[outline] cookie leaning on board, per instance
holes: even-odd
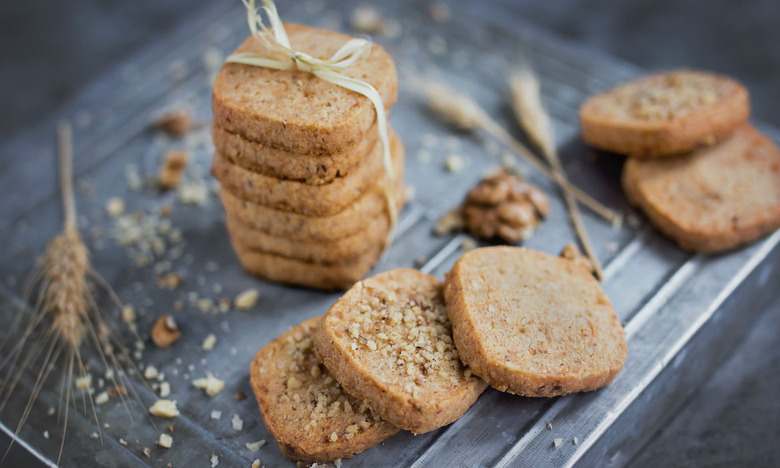
[[[642,78],[591,98],[583,104],[580,113],[583,139],[597,148],[625,154],[629,157],[623,168],[622,185],[630,202],[641,209],[658,229],[685,249],[706,253],[722,252],[756,240],[780,227],[780,152],[771,141],[747,123],[750,110],[747,90],[735,80],[706,72],[682,70]]]

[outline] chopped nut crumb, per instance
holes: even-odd
[[[554,447],[557,448],[562,444],[563,439],[561,438],[555,438],[553,442]]]
[[[173,438],[168,434],[163,433],[159,435],[158,444],[160,447],[167,448],[172,448]]]
[[[178,410],[176,405],[176,401],[169,400],[165,399],[160,399],[155,402],[149,409],[150,414],[166,418],[174,418],[180,414]]]
[[[208,395],[213,397],[222,391],[224,387],[224,381],[221,380],[215,377],[211,374],[207,373],[206,377],[197,379],[192,382],[194,387],[204,390]]]
[[[211,467],[214,468],[219,464],[219,459],[217,455],[213,453],[212,452],[210,459]]]
[[[148,447],[144,447],[142,451],[142,452],[147,458],[151,458],[151,451]]]
[[[266,443],[267,442],[263,439],[256,442],[249,442],[245,444],[246,448],[252,452],[256,452],[260,450]]]
[[[216,336],[213,334],[209,334],[204,340],[202,344],[202,349],[206,351],[211,351],[215,347],[217,340]]]
[[[120,438],[119,437],[118,442],[121,446],[126,446],[128,445],[127,441],[122,438]]]
[[[215,420],[219,420],[221,418],[222,412],[218,410],[212,410],[210,415],[211,419]]]
[[[204,181],[192,181],[180,184],[178,191],[178,198],[182,203],[190,205],[203,205],[208,199],[208,188]]]
[[[553,428],[553,426],[551,422],[549,422],[546,424],[546,428],[551,431]]]
[[[573,244],[568,244],[560,251],[560,257],[564,258],[571,261],[576,265],[584,269],[590,273],[595,275],[593,264],[590,259],[582,254],[577,247]]]
[[[330,435],[329,439],[330,441],[335,442],[337,441],[339,437],[337,433],[335,432],[334,432]]]
[[[159,173],[158,182],[161,189],[168,190],[179,186],[182,174],[189,160],[189,156],[187,152],[179,150],[171,150],[166,153],[164,160]]]
[[[579,442],[578,437],[574,437],[572,441],[573,443],[573,445],[578,445]]]
[[[232,419],[231,418],[231,422],[232,428],[236,431],[241,431],[243,428],[243,420],[236,414],[235,413]]]
[[[181,137],[190,130],[192,122],[192,117],[190,111],[184,108],[172,110],[162,115],[155,121],[155,125],[160,129],[173,136]]]
[[[259,290],[252,288],[244,291],[237,295],[234,301],[234,305],[237,309],[242,310],[247,310],[253,308],[256,304],[258,300],[259,296]]]
[[[182,336],[173,317],[169,314],[164,314],[157,319],[151,333],[152,341],[159,347],[164,348],[168,347]]]
[[[460,209],[456,209],[448,212],[440,218],[433,230],[434,235],[439,236],[443,236],[451,233],[455,231],[463,229],[464,225],[464,220]]]
[[[252,464],[251,467],[252,468],[261,468],[261,463],[259,459],[255,459]]]
[[[42,435],[43,435],[44,439],[49,439],[49,434],[48,430],[45,430]]]
[[[356,31],[371,34],[377,34],[381,32],[382,28],[382,18],[379,12],[374,7],[367,5],[361,5],[352,11],[350,22],[352,28]]]
[[[157,276],[157,283],[160,287],[169,289],[173,290],[178,288],[182,284],[182,279],[180,275],[176,273],[172,273],[168,274]]]
[[[170,384],[167,382],[163,382],[160,384],[159,391],[159,395],[163,398],[164,398],[170,395]]]
[[[124,200],[118,197],[112,197],[107,200],[105,207],[107,213],[110,217],[114,217],[118,216],[123,213],[125,209],[125,205]]]

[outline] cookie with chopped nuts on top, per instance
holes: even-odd
[[[365,276],[378,261],[385,246],[385,241],[353,258],[334,262],[314,262],[291,258],[251,248],[242,244],[235,238],[231,238],[231,244],[243,268],[249,273],[271,281],[297,286],[330,291],[346,289]]]
[[[309,73],[296,70],[280,70],[235,63],[225,63],[216,78],[213,91],[212,104],[215,125],[249,140],[294,153],[317,155],[334,154],[356,145],[365,138],[376,121],[376,110],[368,98],[358,93],[336,85]],[[378,91],[386,110],[396,102],[398,91],[398,79],[394,62],[381,46],[374,44],[368,53],[342,72],[347,76],[368,82]],[[285,29],[293,49],[315,57],[328,58],[352,38],[345,34],[294,24],[284,24]],[[262,42],[250,36],[234,53],[253,52],[276,59],[287,58],[267,49]]]
[[[250,369],[250,381],[266,426],[275,439],[283,455],[293,461],[325,463],[342,458],[350,458],[398,432],[398,428],[382,420],[364,404],[347,393],[321,363],[312,350],[313,334],[322,317],[315,317],[305,321],[279,336],[259,351],[252,361]]]
[[[627,356],[627,348],[623,329],[608,299],[591,273],[575,261],[524,248],[499,246],[472,250],[461,257],[447,275],[444,291],[448,315],[453,327],[453,337],[461,359],[475,373],[496,389],[523,396],[548,397],[598,389],[610,383],[623,366]]]
[[[452,339],[450,324],[446,314],[441,282],[433,277],[412,269],[395,269],[360,281],[347,291],[330,309],[321,322],[314,339],[315,352],[343,387],[388,422],[414,433],[424,433],[451,423],[464,414],[486,388],[486,384],[462,365]]]
[[[698,147],[712,144],[725,138],[748,119],[750,112],[749,96],[745,87],[733,79],[708,72],[689,70],[678,70],[673,72],[655,74],[630,82],[588,99],[580,109],[581,130],[584,141],[600,149],[633,157],[650,158],[686,153]]]
[[[330,216],[345,210],[362,195],[374,188],[375,184],[384,177],[383,154],[382,145],[378,142],[362,162],[347,175],[337,178],[330,183],[321,185],[312,185],[293,180],[284,180],[248,170],[231,162],[227,157],[218,153],[214,154],[211,172],[220,182],[223,189],[242,199],[278,210],[311,216]],[[404,160],[404,149],[396,133],[390,131],[390,149],[394,174],[403,174]]]
[[[679,157],[654,160],[628,160],[622,169],[622,185],[630,202],[640,208],[660,231],[674,240],[684,249],[706,253],[722,252],[755,240],[780,227],[780,151],[771,141],[751,126],[746,125],[739,128],[732,136],[720,143]]]

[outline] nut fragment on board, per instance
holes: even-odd
[[[222,391],[225,385],[223,381],[215,377],[211,374],[207,373],[206,377],[197,379],[192,382],[194,387],[204,390],[208,395],[213,397]]]
[[[152,340],[159,348],[167,348],[181,337],[181,334],[173,317],[169,314],[164,314],[157,319],[151,333]]]
[[[177,187],[180,183],[182,174],[189,160],[189,156],[187,152],[180,150],[172,150],[167,152],[160,170],[158,181],[160,188],[164,190],[168,190]]]
[[[155,124],[159,129],[173,136],[182,136],[189,132],[192,126],[192,117],[190,111],[187,109],[181,108],[183,109],[175,109],[165,113],[156,119]]]
[[[176,405],[176,401],[169,400],[165,399],[161,399],[156,401],[149,409],[149,413],[156,416],[167,418],[172,418],[176,417],[180,414],[178,410]]]
[[[237,309],[242,310],[246,310],[250,309],[255,306],[259,297],[259,290],[252,288],[244,291],[237,295],[234,301],[234,305]]]
[[[166,448],[170,448],[172,447],[173,439],[169,434],[161,433],[158,440],[158,445],[161,447]]]

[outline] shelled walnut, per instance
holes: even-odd
[[[508,242],[514,243],[529,238],[532,234],[534,229],[549,212],[550,207],[548,198],[539,188],[520,179],[505,169],[484,179],[475,187],[468,192],[462,210],[465,229],[473,235],[487,239],[498,237]]]

